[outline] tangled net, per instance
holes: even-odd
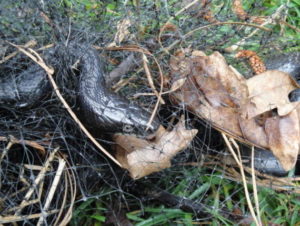
[[[252,4],[251,11],[245,12],[238,1],[211,1],[179,1],[172,4],[162,0],[160,5],[152,1],[138,1],[136,5],[126,1],[119,3],[112,1],[98,3],[91,1],[86,4],[75,1],[13,1],[9,0],[0,3],[0,38],[1,76],[16,76],[35,63],[21,53],[9,43],[26,45],[36,50],[48,64],[55,67],[55,79],[61,93],[72,109],[76,110],[77,103],[75,87],[78,78],[67,69],[71,66],[67,55],[59,59],[51,58],[49,45],[74,41],[97,46],[107,64],[113,90],[127,96],[144,108],[152,111],[157,103],[156,96],[142,94],[153,92],[144,73],[140,52],[146,50],[150,52],[149,63],[155,87],[160,87],[160,75],[157,61],[165,77],[164,82],[168,85],[169,62],[170,56],[178,49],[190,48],[204,50],[208,53],[219,51],[225,54],[229,63],[235,66],[249,76],[253,73],[251,69],[245,62],[234,58],[232,52],[239,47],[246,49],[255,49],[262,56],[297,50],[300,42],[287,36],[280,36],[280,29],[289,29],[292,33],[300,30],[287,22],[286,18],[289,8],[284,4],[264,17],[255,17],[263,7],[259,0]],[[75,202],[103,196],[108,193],[111,200],[103,200],[109,206],[115,206],[113,199],[134,206],[143,205],[139,202],[143,195],[153,194],[143,190],[171,189],[184,177],[182,172],[194,166],[201,166],[203,175],[210,175],[218,171],[221,177],[240,181],[240,174],[236,168],[220,163],[229,156],[225,151],[225,145],[220,134],[213,129],[210,124],[199,119],[189,112],[184,105],[175,105],[165,96],[166,105],[161,105],[156,113],[165,127],[171,128],[183,113],[187,127],[196,128],[200,131],[187,150],[177,155],[173,160],[175,167],[149,176],[136,182],[129,179],[127,172],[115,165],[94,145],[69,114],[53,90],[41,101],[28,108],[20,109],[1,105],[0,112],[0,201],[1,223],[18,222],[33,224],[65,225],[70,221]],[[257,172],[260,176],[258,180],[258,185],[267,186],[271,182],[276,189],[299,191],[296,185],[297,178],[282,179]],[[97,139],[107,150],[112,151],[113,142],[108,134],[101,133]],[[188,210],[194,209],[201,216],[203,208],[208,206],[200,196],[197,200],[204,202],[203,206],[197,206],[187,203]],[[194,189],[199,181],[191,176],[187,189]],[[113,70],[123,61],[125,69]],[[162,192],[153,199],[161,199]],[[225,204],[218,210],[223,211]],[[234,13],[227,13],[229,8]],[[226,216],[232,217],[228,212]]]

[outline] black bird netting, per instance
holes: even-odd
[[[218,196],[221,189],[237,190],[228,195],[238,207],[239,194],[243,188],[234,186],[232,180],[240,181],[240,173],[220,133],[212,127],[211,122],[199,118],[186,103],[179,103],[172,98],[171,75],[177,76],[172,56],[191,57],[193,50],[202,50],[208,55],[216,51],[220,52],[226,60],[248,78],[261,69],[260,59],[272,59],[279,55],[293,56],[291,65],[294,71],[299,71],[299,34],[299,1],[172,1],[141,1],[51,0],[15,1],[8,0],[0,2],[0,196],[0,223],[9,223],[63,225],[68,223],[73,215],[78,216],[83,205],[73,213],[77,202],[101,199],[101,206],[114,213],[106,218],[107,223],[127,225],[127,221],[122,223],[122,211],[132,211],[150,203],[162,204],[191,212],[196,220],[208,222],[219,213],[221,217],[237,222],[250,211],[241,212],[232,210],[226,197],[219,197],[221,204],[217,207],[204,197]],[[132,133],[143,139],[151,132],[156,132],[159,123],[171,131],[183,115],[186,129],[198,128],[198,133],[186,148],[172,159],[173,167],[150,175],[136,181],[130,179],[128,172],[109,159],[90,138],[94,139],[113,155],[115,151],[115,140],[111,137],[116,133]],[[269,151],[261,150],[255,158],[258,185],[269,187],[271,182],[274,189],[299,192],[295,180],[279,178],[287,174]],[[234,56],[239,49],[251,50],[255,57],[250,59],[250,64]],[[251,149],[245,146],[242,152],[246,166],[250,168]],[[87,135],[70,111],[75,114],[91,134]],[[251,171],[245,170],[247,180],[251,183]],[[271,63],[266,67],[277,69],[276,62]],[[72,223],[82,225],[84,220],[76,219]],[[34,61],[29,57],[28,53],[41,59]],[[179,198],[189,191],[189,198]],[[150,129],[146,135],[145,129],[149,124]],[[53,73],[44,69],[53,69]],[[297,175],[297,166],[293,176]],[[294,79],[299,79],[297,72]],[[152,124],[148,121],[152,116]],[[203,189],[199,191],[199,183]]]

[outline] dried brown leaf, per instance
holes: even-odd
[[[215,128],[243,142],[271,150],[279,160],[285,170],[291,169],[295,164],[299,149],[300,138],[299,125],[300,108],[297,102],[292,103],[289,101],[288,94],[299,86],[288,74],[278,71],[267,71],[247,80],[231,66],[228,66],[223,56],[216,52],[207,57],[200,51],[194,51],[190,57],[187,57],[183,54],[178,54],[178,57],[173,59],[173,66],[171,73],[173,81],[181,77],[187,78],[185,83],[176,91],[171,94],[171,99],[178,103],[184,103],[187,108],[196,115],[212,123]],[[179,66],[181,61],[187,66],[182,71]],[[271,109],[277,108],[278,114]]]
[[[295,80],[292,79],[289,74],[279,71],[272,70],[274,71],[267,71],[261,74],[255,76],[247,80],[247,84],[249,92],[249,99],[247,104],[242,110],[242,117],[247,119],[252,118],[263,113],[271,110],[277,108],[279,116],[283,116],[288,114],[298,106],[298,102],[290,103],[288,96],[291,91],[300,87]]]
[[[150,174],[161,170],[167,168],[171,166],[170,160],[180,151],[187,147],[190,142],[198,132],[196,129],[188,130],[185,128],[183,119],[182,118],[171,132],[167,131],[161,126],[157,133],[154,141],[149,141],[135,137],[135,136],[116,134],[114,137],[114,139],[117,144],[117,151],[116,158],[121,162],[122,166],[128,170],[130,174],[133,179],[138,179]]]
[[[299,122],[298,114],[297,110],[293,110],[287,115],[281,117],[279,116],[275,116],[266,120],[265,127],[266,132],[268,139],[269,145],[273,153],[279,160],[283,168],[287,171],[292,169],[295,165],[297,158],[299,150],[300,137]]]

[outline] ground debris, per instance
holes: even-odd
[[[188,130],[185,127],[183,117],[175,127],[172,131],[168,131],[161,126],[157,132],[155,137],[153,141],[147,141],[147,140],[138,138],[132,135],[124,135],[118,134],[114,135],[114,139],[117,145],[116,150],[117,151],[116,158],[122,165],[125,168],[129,171],[132,178],[137,179],[141,178],[154,172],[160,171],[171,166],[170,160],[179,152],[187,147],[190,142],[198,132],[196,129]]]
[[[298,111],[300,111],[299,102],[290,102],[288,96],[291,91],[300,87],[289,74],[274,70],[270,71],[266,71],[247,80],[232,67],[227,64],[224,57],[220,53],[215,52],[208,56],[198,51],[195,51],[188,57],[177,52],[170,62],[171,72],[171,76],[174,84],[180,79],[186,78],[185,83],[175,92],[171,93],[171,98],[178,103],[184,103],[188,109],[198,116],[210,122],[218,129],[245,143],[271,150],[278,159],[285,170],[291,170],[295,165],[299,150],[300,138]]]

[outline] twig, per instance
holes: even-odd
[[[12,142],[12,144],[17,144],[26,145],[36,149],[42,152],[40,153],[45,156],[46,152],[45,148],[36,142],[27,140],[20,139],[16,139],[15,137],[10,135],[9,138],[9,139],[6,137],[0,136],[0,141],[4,141],[8,142],[6,141]],[[1,164],[2,156],[1,158],[0,162]]]
[[[38,218],[42,215],[42,213],[38,213],[36,214],[26,215],[16,216],[12,215],[3,217],[1,215],[0,218],[0,222],[3,223],[11,223],[20,221],[24,221],[26,218],[26,220]],[[54,214],[58,212],[58,210],[51,210],[53,211],[48,211],[47,214],[49,215]]]
[[[16,45],[12,43],[9,43],[13,46],[17,48],[22,52],[29,57],[35,62],[41,66],[46,72],[55,92],[58,97],[73,119],[79,126],[80,128],[93,143],[109,158],[119,166],[122,167],[122,165],[108,152],[103,148],[83,125],[62,96],[52,76],[54,73],[54,69],[46,65],[43,60],[34,50],[30,49],[27,51],[21,47]]]
[[[110,87],[112,83],[119,79],[122,75],[126,74],[132,68],[134,64],[134,60],[135,58],[133,53],[132,53],[121,63],[112,71],[110,72],[108,77],[104,80],[106,80],[106,84],[109,88]]]
[[[194,4],[199,3],[199,0],[196,0],[192,1],[192,2],[188,4],[180,10],[177,12],[176,12],[174,16],[171,16],[163,26],[158,35],[158,40],[160,47],[164,50],[166,54],[169,54],[169,51],[163,47],[162,43],[161,42],[161,36],[163,32],[166,25],[167,24],[173,19],[177,16],[179,15],[186,10],[193,6]]]
[[[60,157],[65,160],[67,166],[64,174],[65,190],[64,195],[62,199],[62,202],[61,207],[56,217],[56,220],[53,225],[68,225],[68,224],[71,219],[76,196],[77,194],[77,187],[76,178],[72,169],[72,168],[68,162],[65,155],[61,154],[60,153]],[[69,197],[68,209],[69,210],[65,211],[66,203],[68,197]],[[63,214],[63,218],[61,221],[60,218]],[[66,188],[70,187],[69,188],[69,189]]]
[[[278,22],[294,30],[299,33],[300,33],[300,29],[297,27],[290,24],[283,20],[278,20]]]
[[[150,71],[148,65],[148,60],[145,54],[143,54],[143,62],[144,68],[146,75],[147,78],[150,86],[153,92],[154,92],[161,104],[165,104],[164,100],[161,97],[157,91],[154,84]]]
[[[20,51],[21,50],[18,50],[14,52],[5,57],[1,60],[0,59],[0,64],[1,64],[12,58],[17,55]],[[26,47],[26,48],[35,46],[37,43],[35,40],[31,40],[25,44],[24,43],[24,47]]]
[[[156,58],[152,55],[150,56],[152,56],[154,60],[157,65],[159,71],[160,77],[160,90],[158,96],[159,94],[159,98],[158,98],[155,106],[152,113],[150,118],[147,124],[148,125],[147,128],[149,128],[152,122],[153,121],[159,106],[161,95],[162,97],[163,85],[164,82],[162,70],[159,63],[158,62]]]

